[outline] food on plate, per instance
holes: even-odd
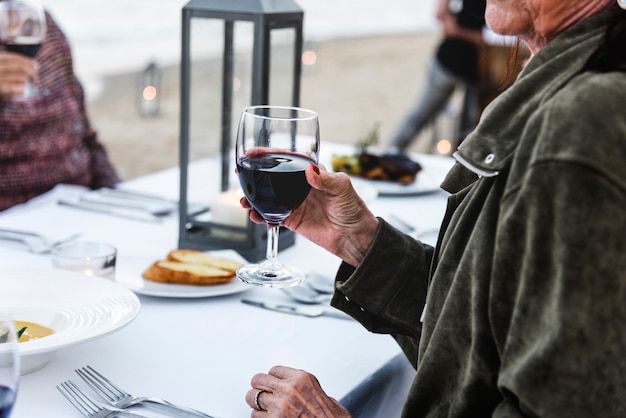
[[[212,285],[228,283],[234,278],[236,270],[243,264],[224,258],[214,257],[206,253],[200,251],[189,249],[177,249],[168,253],[165,260],[156,261],[146,269],[142,276],[148,280],[165,283],[178,284],[201,285]]]
[[[380,180],[398,182],[402,184],[410,184],[414,182],[418,173],[422,168],[420,164],[403,155],[378,155],[362,151],[361,153],[353,155],[341,156],[334,155],[332,159],[332,166],[334,171],[342,171],[354,176],[361,177],[373,180]]]
[[[25,342],[34,340],[48,336],[56,332],[50,328],[34,322],[24,321],[14,321],[16,330],[18,330],[19,342]]]
[[[351,155],[333,155],[331,163],[334,171],[338,172],[341,171],[353,176],[362,177],[368,179],[396,182],[407,185],[414,182],[418,173],[422,168],[420,164],[412,160],[405,155],[387,154],[381,155],[368,151],[368,148],[378,143],[380,137],[378,123],[368,133],[368,134],[357,142],[355,153]]]

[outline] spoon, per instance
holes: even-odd
[[[334,281],[333,279],[316,272],[311,272],[306,275],[305,283],[309,285],[311,288],[319,293],[328,294],[334,294]]]
[[[325,303],[329,302],[332,296],[330,294],[326,294],[320,293],[314,289],[306,283],[301,284],[296,286],[291,287],[281,288],[286,294],[296,301],[307,304],[316,304]]]

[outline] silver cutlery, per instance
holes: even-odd
[[[86,193],[80,197],[80,201],[90,203],[106,206],[116,207],[130,209],[147,212],[155,216],[166,216],[177,210],[178,206],[177,204],[154,201],[146,201],[135,199],[104,194],[99,192]]]
[[[386,219],[389,223],[397,229],[406,234],[416,239],[426,241],[431,241],[433,237],[436,239],[439,232],[439,228],[432,228],[423,230],[419,230],[407,222],[402,219],[397,215],[393,214],[389,214]],[[430,240],[427,238],[431,238]]]
[[[334,294],[334,281],[333,279],[319,273],[311,272],[306,274],[305,284],[308,284],[311,288],[319,293],[330,294]]]
[[[57,204],[64,206],[90,211],[102,213],[111,215],[123,218],[147,222],[157,223],[161,222],[161,218],[146,212],[125,208],[115,207],[87,202],[75,202],[63,200],[59,200]]]
[[[159,195],[151,193],[119,188],[102,188],[97,191],[105,195],[112,196],[134,200],[147,201],[157,202],[162,203],[169,204],[178,205],[178,201],[174,199],[169,199]]]
[[[147,417],[125,411],[115,410],[107,408],[98,404],[90,397],[86,394],[74,383],[70,380],[67,380],[56,386],[63,396],[84,416],[90,418],[111,418],[116,417],[143,418],[147,418]]]
[[[295,286],[282,288],[282,291],[297,302],[308,304],[319,304],[329,302],[332,297],[332,295],[325,293],[321,293],[314,289],[305,282]]]
[[[327,309],[322,307],[312,306],[298,306],[289,304],[264,302],[248,299],[242,299],[242,302],[249,305],[278,312],[307,317],[311,318],[323,316],[333,317],[335,318],[352,320],[352,318],[348,315],[340,311],[331,308]]]
[[[71,241],[77,239],[81,234],[74,234],[61,239],[52,239],[37,233],[23,230],[16,230],[0,228],[0,240],[3,240],[20,243],[26,246],[29,251],[35,254],[45,254],[50,252],[55,245]]]
[[[133,190],[118,188],[102,188],[93,193],[99,193],[100,195],[118,199],[123,199],[127,201],[146,204],[155,204],[160,205],[160,211],[158,207],[156,210],[160,212],[159,216],[165,216],[166,209],[167,205],[171,208],[171,212],[177,211],[179,206],[179,201],[176,199],[170,199],[156,194]],[[196,202],[188,202],[187,211],[190,213],[198,213],[208,211],[209,207],[205,204]]]
[[[170,412],[174,411],[184,414],[181,416],[215,418],[197,410],[182,406],[175,405],[163,399],[152,397],[142,397],[134,396],[123,390],[90,366],[86,366],[74,371],[87,383],[87,385],[112,406],[120,409],[124,409],[136,405],[140,405],[148,407],[152,407],[159,410]]]

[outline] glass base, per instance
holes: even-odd
[[[241,267],[237,271],[237,277],[243,282],[254,285],[264,287],[275,287],[275,288],[295,286],[299,284],[305,279],[305,275],[295,268],[274,264],[270,269],[264,264],[250,264]]]

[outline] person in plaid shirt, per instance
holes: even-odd
[[[47,25],[47,34],[40,50],[34,59],[6,51],[4,45],[0,44],[0,210],[22,203],[51,189],[59,183],[81,185],[93,188],[113,186],[120,181],[103,145],[98,141],[96,132],[90,124],[85,107],[83,88],[74,73],[70,48],[65,36],[50,14],[46,13]],[[35,96],[27,98],[20,97],[27,79],[32,80],[39,91]]]

